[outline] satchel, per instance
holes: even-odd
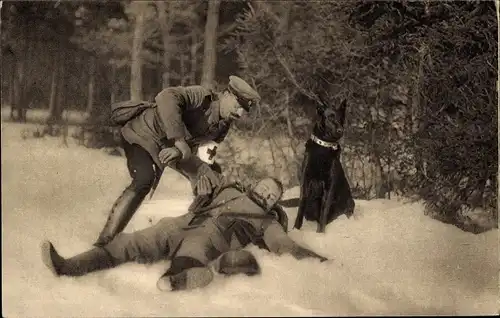
[[[153,108],[157,106],[155,103],[146,101],[139,101],[129,100],[127,101],[123,101],[111,104],[111,112],[110,119],[113,124],[121,126],[125,125],[129,121],[140,115],[143,111],[149,108]]]

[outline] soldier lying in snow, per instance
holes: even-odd
[[[157,283],[158,288],[162,290],[178,290],[204,287],[212,281],[214,275],[208,264],[227,252],[232,253],[242,249],[250,243],[257,245],[277,254],[289,253],[296,258],[313,257],[323,261],[327,259],[295,243],[287,234],[288,219],[285,212],[277,204],[283,193],[282,183],[272,178],[264,178],[247,192],[239,183],[222,184],[205,200],[195,200],[187,214],[177,217],[167,217],[160,220],[156,225],[131,233],[121,233],[103,247],[97,247],[71,258],[65,259],[59,255],[51,243],[45,240],[42,245],[42,253],[43,261],[55,275],[79,276],[90,272],[114,267],[126,262],[150,263],[166,259],[172,260],[170,267]],[[251,255],[242,254],[250,263],[257,264]],[[256,270],[243,268],[241,272],[251,274]],[[232,272],[219,267],[218,272]]]

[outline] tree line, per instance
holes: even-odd
[[[64,110],[79,110],[86,113],[86,122],[96,141],[88,146],[102,145],[112,129],[105,128],[110,102],[132,98],[151,100],[164,86],[201,84],[216,89],[224,86],[230,73],[240,75],[257,88],[264,102],[234,129],[239,136],[265,139],[286,163],[291,183],[297,183],[297,172],[301,159],[303,142],[308,138],[315,105],[310,101],[320,94],[334,105],[346,97],[349,102],[343,159],[351,184],[358,198],[378,198],[390,196],[395,191],[406,196],[417,196],[425,200],[429,209],[446,221],[464,223],[463,210],[481,207],[496,221],[496,213],[498,153],[496,84],[498,64],[497,10],[495,1],[335,1],[186,1],[55,2],[4,2],[2,9],[2,104],[12,106],[14,119],[24,120],[26,109],[45,108],[49,110],[48,124],[60,122]],[[265,168],[257,162],[247,162],[246,166],[254,171]]]

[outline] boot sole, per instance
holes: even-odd
[[[260,269],[251,268],[249,267],[242,266],[238,267],[224,268],[223,270],[219,270],[220,273],[227,276],[242,274],[244,274],[248,276],[254,276],[260,274]]]
[[[45,266],[51,271],[54,276],[58,277],[59,275],[53,263],[53,261],[51,255],[51,250],[55,250],[52,244],[48,241],[43,241],[41,244],[40,249],[41,247],[41,252],[42,260]]]
[[[194,267],[172,276],[162,276],[157,282],[157,288],[162,291],[192,290],[193,289],[202,288],[206,286],[213,280],[214,276],[213,272],[209,268],[205,267]],[[185,282],[181,287],[173,288],[172,285],[183,280]]]

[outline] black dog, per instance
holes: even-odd
[[[325,232],[325,226],[344,213],[349,219],[354,211],[355,204],[340,159],[341,149],[338,142],[343,135],[347,100],[343,100],[339,107],[335,108],[324,103],[317,107],[318,118],[315,123],[310,139],[305,144],[305,156],[302,163],[301,174],[301,189],[298,213],[294,227],[300,229],[302,225],[304,216],[308,221],[314,221],[318,222],[317,232]]]

